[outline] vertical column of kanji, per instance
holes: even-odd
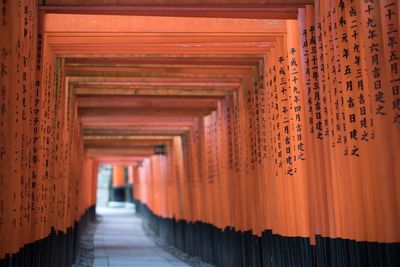
[[[239,135],[240,145],[242,153],[239,155],[241,166],[240,170],[241,192],[241,198],[242,214],[244,217],[242,220],[242,231],[249,231],[251,227],[254,218],[253,213],[252,201],[250,200],[251,194],[251,184],[254,177],[251,177],[251,160],[252,154],[251,145],[251,132],[249,128],[252,123],[252,97],[251,93],[252,86],[251,81],[252,83],[251,77],[247,76],[242,82],[241,87],[238,92],[237,99],[238,111]]]
[[[277,61],[276,66],[276,110],[275,117],[276,127],[275,131],[276,137],[276,156],[277,160],[275,168],[276,174],[274,186],[275,196],[275,214],[276,218],[275,223],[276,231],[286,236],[287,210],[287,197],[284,191],[286,183],[285,177],[284,162],[283,158],[284,154],[285,137],[284,130],[285,132],[283,121],[285,121],[284,117],[287,112],[287,108],[286,90],[287,92],[286,83],[286,77],[285,62],[283,54],[284,49],[282,37],[277,40],[277,46],[274,52],[274,59]]]
[[[266,72],[267,82],[267,88],[268,96],[266,106],[267,104],[267,111],[268,131],[267,133],[269,153],[269,160],[268,160],[265,168],[269,170],[266,183],[266,193],[268,197],[266,205],[266,221],[269,228],[267,229],[277,229],[280,219],[281,218],[275,215],[279,212],[277,204],[279,200],[277,200],[278,193],[276,190],[276,185],[278,174],[278,138],[280,138],[279,129],[280,129],[279,116],[278,88],[278,81],[277,72],[278,68],[276,60],[277,57],[275,49],[271,49],[267,56],[268,56],[268,71]]]
[[[202,185],[201,192],[203,201],[202,202],[203,208],[203,212],[202,221],[206,222],[210,212],[210,208],[211,207],[207,206],[209,200],[208,197],[209,192],[208,187],[209,187],[208,180],[208,154],[207,139],[206,132],[208,128],[208,124],[206,122],[206,118],[202,117],[200,121],[201,137],[200,136],[201,148],[201,163],[200,168],[201,166],[202,180]]]
[[[214,122],[214,117],[215,113],[213,111],[207,118],[206,136],[207,154],[207,171],[208,177],[207,175],[208,181],[207,185],[208,197],[208,205],[210,205],[209,212],[206,222],[213,224],[215,219],[216,212],[218,204],[216,203],[215,194],[215,190],[217,182],[216,173],[216,168],[215,149]]]
[[[76,189],[76,178],[75,178],[77,166],[75,166],[75,162],[74,157],[78,153],[76,145],[77,128],[75,124],[75,119],[74,104],[73,106],[74,101],[74,97],[71,93],[68,98],[69,116],[69,124],[68,126],[70,130],[69,138],[69,142],[68,152],[69,156],[68,161],[68,176],[67,203],[66,212],[67,216],[65,222],[67,227],[73,220],[75,213],[75,201],[74,196]]]
[[[192,133],[190,130],[185,134],[183,135],[184,145],[183,147],[184,151],[184,166],[186,182],[186,196],[188,201],[187,203],[186,210],[188,213],[186,214],[187,218],[185,219],[190,220],[192,220],[193,216],[194,208],[194,199],[195,195],[193,193],[194,188],[194,184],[193,163],[191,155],[192,139]]]
[[[219,134],[218,130],[219,124],[219,115],[218,111],[214,111],[211,115],[212,120],[211,123],[212,157],[213,156],[212,162],[213,166],[213,174],[214,174],[212,190],[212,194],[214,206],[213,213],[212,222],[215,226],[220,227],[221,213],[222,206],[221,208],[220,194],[221,170],[220,171],[221,165],[222,156],[220,153]]]
[[[258,113],[259,121],[259,142],[260,146],[259,151],[259,189],[261,205],[261,209],[259,214],[260,218],[261,231],[268,229],[267,224],[267,207],[268,199],[266,193],[267,182],[269,178],[269,171],[266,167],[268,162],[268,139],[267,126],[269,122],[268,119],[267,112],[269,96],[267,92],[267,71],[268,73],[267,65],[268,63],[267,58],[268,56],[266,52],[263,58],[259,71],[260,75],[259,86],[259,109]]]
[[[228,160],[227,155],[225,137],[225,119],[224,108],[223,103],[219,102],[217,108],[217,113],[216,136],[217,149],[218,157],[217,167],[218,173],[218,194],[217,196],[220,203],[219,218],[219,226],[222,230],[227,224],[229,211],[229,207],[228,203],[229,199],[228,182],[226,174],[227,160]]]
[[[335,65],[333,48],[335,42],[333,34],[336,30],[337,25],[332,18],[336,16],[336,9],[332,5],[332,3],[321,2],[319,7],[320,13],[320,18],[319,35],[317,41],[320,57],[319,65],[322,66],[320,81],[321,112],[322,126],[322,144],[324,156],[324,165],[322,166],[323,182],[323,192],[325,192],[323,196],[324,205],[323,209],[327,216],[322,226],[323,226],[324,235],[328,235],[335,232],[335,216],[330,215],[334,214],[335,202],[335,184],[332,182],[335,181],[335,170],[331,170],[331,166],[335,161],[335,155],[332,155],[331,145],[332,143],[332,127],[335,114],[332,107],[334,102],[333,93],[335,89],[333,85],[334,83],[335,77],[332,71]]]
[[[322,213],[322,196],[320,186],[320,177],[322,177],[323,170],[322,166],[318,163],[319,156],[322,152],[322,143],[320,139],[322,135],[321,128],[322,123],[320,113],[320,96],[317,42],[315,16],[315,11],[313,6],[307,6],[305,10],[304,19],[300,25],[301,31],[302,63],[302,79],[304,87],[304,92],[303,97],[306,104],[304,128],[305,126],[305,147],[308,148],[305,152],[309,183],[308,183],[310,211],[310,220],[311,242],[315,244],[315,234],[320,234],[322,227],[321,223]]]
[[[9,125],[12,135],[11,141],[12,145],[11,171],[9,178],[13,181],[11,190],[12,194],[12,202],[7,204],[12,206],[12,211],[11,215],[12,221],[13,240],[11,241],[13,252],[18,251],[22,244],[24,238],[22,237],[23,231],[22,210],[24,194],[23,190],[24,182],[24,159],[26,152],[24,138],[26,138],[24,130],[24,123],[26,123],[26,111],[23,105],[23,99],[26,98],[26,87],[23,89],[24,69],[23,62],[25,54],[24,25],[23,2],[16,2],[11,5],[11,11],[14,15],[11,20],[12,30],[10,38],[11,40],[11,57],[12,63],[10,67],[11,89],[12,89],[11,102],[12,118]]]
[[[284,52],[286,49],[284,40],[281,37],[277,45],[276,55],[278,60],[277,69],[277,109],[275,118],[276,120],[277,161],[275,186],[276,194],[276,203],[277,231],[287,236],[288,234],[288,225],[290,207],[289,204],[292,196],[285,191],[289,189],[289,186],[287,176],[289,176],[288,171],[291,171],[286,163],[286,159],[290,152],[289,122],[288,113],[289,109],[287,93],[288,88],[287,79],[287,72],[286,59]]]
[[[328,139],[323,136],[330,133],[327,130],[328,121],[327,114],[328,107],[327,106],[329,97],[327,95],[327,84],[325,57],[327,46],[323,41],[328,31],[327,27],[325,23],[326,18],[325,5],[320,1],[316,2],[315,13],[315,42],[316,50],[312,52],[312,58],[314,66],[313,69],[313,77],[315,77],[312,88],[313,90],[315,116],[314,121],[315,140],[314,151],[316,155],[315,160],[315,166],[319,166],[316,170],[315,182],[316,186],[316,218],[318,222],[316,232],[316,233],[326,237],[328,233],[329,218],[328,213],[327,188],[326,181],[330,179],[325,175],[330,175],[329,170],[329,156],[325,154],[329,145]]]
[[[237,181],[234,168],[235,164],[236,153],[234,145],[235,144],[234,135],[234,117],[233,96],[226,96],[223,102],[224,108],[225,120],[224,118],[225,126],[224,126],[226,133],[226,144],[227,162],[226,166],[227,184],[229,192],[228,200],[229,210],[229,227],[235,227],[237,221],[238,213],[237,209],[238,205],[235,203],[238,201],[237,192]]]
[[[216,196],[216,189],[218,182],[216,164],[216,156],[215,152],[216,148],[215,135],[215,112],[212,112],[208,118],[207,136],[208,156],[207,155],[208,163],[207,165],[208,169],[208,179],[209,201],[210,206],[211,204],[209,216],[207,219],[207,223],[215,224],[218,207]]]
[[[400,242],[400,229],[394,226],[399,224],[400,220],[400,164],[390,163],[390,158],[394,162],[398,162],[400,158],[400,44],[400,3],[396,0],[385,0],[379,2],[381,10],[380,13],[383,44],[383,54],[384,58],[381,61],[387,74],[389,84],[383,87],[381,93],[377,92],[375,94],[376,101],[380,100],[380,95],[384,94],[383,99],[387,108],[387,114],[385,117],[385,125],[382,125],[382,129],[381,133],[377,133],[378,138],[384,135],[386,143],[382,144],[380,148],[384,150],[384,155],[388,155],[382,168],[386,178],[380,193],[385,192],[385,208],[389,216],[387,216],[387,232],[385,238],[387,242]]]
[[[20,18],[18,28],[19,26],[19,40],[18,63],[19,69],[18,82],[20,89],[19,101],[21,126],[19,133],[21,137],[19,145],[20,160],[19,165],[20,172],[18,177],[19,189],[18,195],[19,199],[19,204],[18,208],[19,212],[19,217],[17,222],[19,225],[19,246],[22,247],[26,239],[26,226],[25,221],[26,213],[25,206],[26,198],[25,185],[26,181],[25,177],[28,168],[27,163],[27,156],[28,152],[27,145],[28,144],[27,140],[29,137],[27,133],[29,129],[27,114],[29,112],[26,103],[27,98],[29,99],[27,84],[27,66],[28,62],[27,58],[29,47],[29,43],[27,43],[28,28],[27,30],[28,23],[25,11],[25,3],[22,2],[18,9]]]
[[[65,191],[65,200],[64,204],[65,206],[64,211],[65,217],[64,224],[67,228],[72,219],[74,212],[74,200],[73,202],[74,186],[75,181],[74,178],[74,163],[73,158],[77,155],[75,149],[75,143],[76,125],[74,125],[74,117],[73,96],[70,92],[71,88],[70,85],[66,93],[68,94],[66,98],[67,114],[67,123],[66,121],[67,135],[66,140],[67,142],[65,150],[65,159],[67,164],[65,182],[66,186]]]
[[[362,193],[363,187],[362,177],[368,175],[366,172],[364,175],[360,172],[362,162],[360,160],[360,150],[364,148],[362,142],[366,142],[362,138],[359,123],[360,119],[364,112],[362,110],[359,101],[356,101],[363,90],[363,84],[361,67],[360,48],[360,39],[358,31],[360,16],[358,6],[353,2],[344,3],[343,1],[336,1],[336,7],[341,18],[345,20],[345,23],[340,23],[338,27],[342,27],[342,37],[343,49],[339,52],[342,69],[341,69],[343,105],[342,110],[344,115],[343,120],[344,139],[345,143],[344,157],[341,157],[341,162],[346,164],[346,172],[341,174],[336,179],[343,181],[344,177],[345,183],[341,182],[343,189],[340,198],[344,196],[348,200],[346,205],[345,218],[354,218],[351,223],[345,223],[346,227],[352,225],[353,227],[347,229],[347,238],[356,238],[359,240],[365,240],[366,235],[365,222],[365,212]]]
[[[68,215],[67,206],[69,205],[69,201],[68,194],[69,196],[70,166],[71,162],[69,156],[70,156],[69,151],[71,145],[70,134],[72,129],[70,127],[70,111],[69,102],[70,96],[69,92],[70,92],[64,73],[63,74],[62,85],[62,90],[60,95],[61,101],[60,111],[62,112],[60,119],[60,137],[59,137],[61,141],[59,149],[59,159],[61,163],[59,166],[59,178],[60,190],[57,195],[57,211],[59,223],[59,229],[65,230],[67,226]]]
[[[302,81],[301,62],[300,58],[299,25],[299,21],[287,21],[287,44],[289,69],[288,69],[290,78],[288,82],[289,83],[290,115],[291,147],[291,158],[294,171],[293,179],[291,179],[293,187],[293,195],[294,217],[297,222],[295,229],[295,236],[310,237],[309,220],[308,179],[309,178],[305,155],[305,126],[304,128],[305,108],[306,108],[304,90]]]
[[[356,94],[354,97],[358,110],[357,116],[358,135],[360,146],[359,156],[362,163],[361,169],[362,175],[363,198],[364,206],[369,208],[365,209],[365,220],[367,240],[378,240],[380,232],[378,222],[378,211],[381,207],[378,190],[375,189],[380,186],[380,179],[376,180],[375,173],[371,169],[376,163],[373,155],[375,151],[374,145],[370,145],[376,142],[375,137],[374,115],[375,111],[372,108],[374,100],[374,93],[369,91],[373,84],[373,76],[370,75],[372,66],[378,66],[380,60],[377,52],[376,48],[383,47],[374,41],[376,32],[373,28],[377,28],[379,18],[375,16],[374,6],[379,4],[363,3],[359,1],[358,6],[359,27],[358,30],[360,42],[357,45],[360,55],[362,79],[355,88]],[[379,74],[379,67],[376,69]],[[367,33],[371,30],[371,34]],[[378,87],[380,82],[377,82]]]
[[[266,129],[267,159],[265,163],[266,174],[265,179],[266,204],[265,205],[265,217],[267,229],[272,229],[275,221],[275,216],[273,216],[275,212],[275,189],[275,184],[277,157],[276,126],[277,128],[276,118],[277,108],[278,110],[277,101],[277,87],[276,80],[277,82],[275,55],[274,49],[271,49],[266,55],[266,61],[265,65],[267,68],[265,72],[266,86],[266,90],[267,94],[265,106],[266,110],[266,115],[265,120],[267,124]]]
[[[221,105],[221,132],[222,136],[221,141],[221,151],[224,155],[225,159],[222,172],[223,173],[222,182],[224,187],[223,190],[225,195],[224,197],[223,210],[224,208],[223,221],[224,227],[232,227],[233,223],[232,218],[232,203],[230,203],[231,198],[233,193],[232,182],[232,177],[231,173],[233,165],[232,140],[232,129],[230,123],[231,118],[230,109],[228,102],[228,97],[226,97],[218,103]]]
[[[263,104],[261,109],[262,119],[262,128],[263,150],[262,154],[264,173],[263,197],[264,207],[264,229],[272,229],[273,208],[272,207],[272,190],[273,186],[272,184],[274,175],[273,164],[274,155],[273,152],[273,144],[272,139],[276,137],[273,136],[273,115],[274,117],[273,109],[274,109],[273,105],[274,85],[273,87],[274,76],[272,72],[274,63],[271,59],[271,52],[267,52],[264,58],[264,92],[265,90]]]
[[[253,110],[252,115],[254,118],[253,120],[255,127],[253,135],[253,157],[252,161],[253,182],[253,188],[252,190],[253,200],[255,204],[254,208],[255,210],[253,221],[253,233],[259,235],[260,235],[264,229],[263,224],[263,217],[262,210],[263,212],[262,189],[263,182],[262,163],[262,157],[261,153],[262,148],[261,135],[261,119],[262,121],[260,110],[262,106],[261,97],[261,93],[263,85],[263,65],[260,61],[258,67],[253,75],[254,84],[253,85]]]
[[[271,123],[269,111],[271,107],[271,92],[272,90],[270,86],[271,70],[270,52],[268,51],[264,56],[262,63],[259,71],[261,75],[260,79],[259,106],[260,134],[260,172],[259,191],[261,195],[261,200],[262,204],[261,211],[261,222],[262,230],[270,229],[271,221],[269,217],[271,204],[269,197],[267,193],[268,192],[273,171],[271,171],[270,141]]]
[[[58,149],[58,159],[59,163],[58,167],[59,171],[57,176],[59,187],[56,198],[56,204],[57,216],[59,223],[59,229],[66,230],[67,226],[67,218],[68,218],[66,209],[69,190],[70,165],[71,164],[69,151],[71,144],[70,137],[71,129],[69,125],[71,119],[70,116],[70,109],[69,104],[70,92],[64,71],[61,71],[61,75],[60,80],[58,85],[60,92],[59,98],[60,102],[59,111],[59,124],[58,122],[59,131],[58,133],[59,137],[57,137],[60,141]],[[63,60],[63,70],[65,70],[65,60]]]
[[[210,188],[209,165],[209,160],[210,154],[209,150],[210,142],[208,134],[209,129],[210,125],[209,120],[209,116],[204,116],[201,121],[201,141],[202,147],[201,149],[202,153],[200,154],[202,159],[202,163],[201,164],[203,181],[202,184],[203,208],[204,212],[203,216],[202,221],[206,222],[211,216],[211,209],[212,205],[210,197]]]
[[[191,140],[190,139],[190,133],[187,133],[182,136],[183,144],[183,148],[184,162],[185,176],[185,187],[184,189],[186,193],[187,202],[186,205],[186,210],[187,214],[185,214],[187,220],[191,220],[190,219],[192,215],[193,207],[193,196],[192,192],[193,178],[191,164],[191,159],[189,155],[190,153]]]
[[[248,128],[252,119],[251,113],[252,103],[251,93],[252,85],[252,77],[249,73],[243,81],[238,91],[237,95],[238,129],[238,134],[241,152],[239,156],[240,171],[239,175],[240,179],[241,203],[242,211],[241,209],[242,220],[241,231],[247,231],[251,230],[252,223],[254,218],[253,213],[255,208],[250,208],[253,204],[251,200],[251,191],[253,179],[250,174],[252,153],[251,146],[251,134]]]
[[[283,101],[283,134],[284,138],[283,153],[283,159],[284,175],[280,178],[284,180],[284,186],[283,190],[287,196],[285,210],[287,218],[286,231],[289,236],[299,235],[302,231],[298,229],[305,228],[303,213],[307,210],[304,206],[304,181],[302,161],[304,160],[304,149],[302,143],[302,127],[301,116],[302,108],[300,100],[301,81],[299,75],[299,67],[297,55],[298,47],[298,28],[297,21],[286,21],[287,34],[285,37],[283,46],[284,52],[284,65],[285,69],[286,83],[282,93]],[[297,224],[289,223],[296,220]]]
[[[331,236],[335,236],[342,231],[342,211],[346,201],[342,198],[337,196],[345,195],[341,181],[345,176],[342,161],[344,156],[343,153],[342,127],[343,121],[342,117],[343,101],[342,92],[341,63],[340,59],[342,52],[340,41],[345,32],[341,32],[338,28],[340,24],[340,11],[336,2],[333,2],[327,7],[329,10],[325,20],[327,28],[325,39],[329,42],[325,50],[326,55],[324,59],[326,67],[325,69],[327,94],[327,107],[326,116],[328,120],[327,129],[327,134],[323,137],[327,139],[328,145],[326,153],[329,154],[330,164],[327,169],[331,175],[327,177],[327,206],[329,210],[329,232]]]
[[[201,191],[201,182],[200,163],[201,165],[199,154],[200,156],[200,139],[199,141],[200,136],[199,123],[200,117],[194,118],[193,126],[191,129],[191,144],[190,155],[192,159],[193,181],[193,202],[194,200],[193,207],[194,211],[193,212],[193,219],[198,221],[201,217],[201,198],[202,200]]]
[[[230,199],[230,203],[232,203],[232,208],[233,226],[238,230],[242,229],[242,204],[241,183],[242,183],[240,174],[241,168],[240,158],[241,148],[239,133],[240,126],[238,116],[237,91],[234,91],[232,96],[229,97],[229,102],[228,106],[230,107],[230,127],[232,130],[232,168],[230,173],[232,189],[232,196]]]
[[[321,89],[320,94],[322,102],[321,101],[323,130],[323,143],[324,159],[323,176],[324,178],[323,183],[325,195],[324,196],[324,208],[327,216],[324,226],[325,236],[335,232],[335,225],[334,216],[331,216],[334,212],[335,203],[334,202],[335,197],[333,188],[335,188],[332,182],[335,177],[331,167],[335,161],[334,156],[329,152],[332,152],[330,148],[332,142],[331,129],[332,121],[334,116],[332,107],[333,103],[333,99],[332,94],[334,90],[333,83],[332,67],[334,64],[334,59],[332,59],[334,42],[332,32],[336,31],[336,25],[332,19],[332,17],[336,15],[336,10],[331,2],[320,2],[321,27],[320,36],[317,40],[321,40],[321,42],[317,44],[321,54],[319,65],[323,65],[322,74],[320,77]]]
[[[229,202],[231,191],[230,184],[228,172],[228,168],[230,158],[228,148],[228,131],[229,131],[226,118],[227,109],[226,108],[226,102],[221,100],[218,104],[218,111],[220,115],[218,130],[219,141],[218,139],[220,154],[222,158],[220,164],[220,179],[221,211],[221,228],[229,227],[231,225],[230,221],[230,207]]]
[[[66,81],[65,72],[65,60],[62,60],[62,70],[59,74],[61,75],[58,82],[59,92],[58,101],[58,121],[57,125],[58,129],[57,135],[56,137],[59,143],[56,148],[57,152],[57,169],[58,171],[56,175],[57,183],[58,188],[56,198],[56,208],[58,229],[66,230],[66,199],[68,183],[69,167],[70,162],[67,154],[68,150],[68,135],[70,131],[68,127],[68,122],[69,118],[68,111],[68,97],[69,93],[68,86]]]
[[[245,230],[247,231],[251,229],[254,224],[256,206],[255,205],[253,188],[255,177],[254,169],[255,171],[255,156],[254,137],[256,132],[253,113],[254,109],[253,86],[253,75],[248,75],[243,82],[243,87],[239,95],[242,100],[241,125],[247,127],[242,127],[243,145],[243,159],[244,166],[242,174],[242,178],[245,182],[243,185],[244,195],[243,204],[245,208],[243,214],[246,218],[246,223]]]
[[[220,159],[218,139],[218,133],[217,129],[218,125],[219,115],[217,111],[213,111],[211,114],[210,136],[211,144],[211,157],[212,155],[211,161],[213,182],[211,187],[212,191],[211,195],[212,197],[212,201],[214,204],[213,210],[212,217],[210,222],[214,225],[218,227],[220,218],[220,214],[221,206],[219,195],[220,171],[219,169],[220,165],[219,161]]]
[[[192,165],[193,171],[193,183],[194,187],[193,189],[194,207],[194,211],[193,215],[195,220],[199,220],[201,216],[201,189],[200,187],[201,183],[200,171],[199,146],[200,146],[199,141],[200,132],[199,129],[199,119],[197,116],[194,120],[193,126],[191,129],[192,133],[191,136],[192,140],[191,151],[191,155],[193,166]]]
[[[40,198],[41,194],[40,190],[39,167],[40,133],[41,88],[42,84],[43,60],[44,43],[43,24],[43,16],[38,13],[37,20],[37,24],[35,24],[35,32],[37,32],[37,39],[35,44],[36,48],[36,59],[34,63],[35,68],[32,75],[33,87],[32,96],[30,100],[32,111],[31,125],[32,147],[30,158],[31,165],[30,182],[29,186],[31,191],[30,206],[31,225],[32,233],[31,239],[36,240],[40,238],[40,220],[41,216],[40,205]]]
[[[41,127],[40,145],[39,156],[39,171],[38,173],[41,184],[41,214],[42,212],[41,225],[42,229],[41,238],[43,238],[49,234],[50,230],[50,220],[51,216],[50,209],[51,199],[50,192],[52,183],[50,162],[51,164],[51,155],[50,151],[52,142],[51,138],[51,134],[53,130],[53,122],[54,114],[53,110],[54,94],[54,86],[55,58],[51,48],[47,46],[46,36],[45,41],[46,48],[43,56],[44,64],[44,68],[42,82],[41,103],[41,121],[40,119]]]
[[[10,110],[9,102],[12,92],[10,85],[10,71],[9,67],[11,63],[10,46],[11,18],[10,1],[2,1],[0,4],[1,8],[0,13],[0,32],[5,38],[1,37],[0,42],[1,55],[0,70],[0,139],[0,215],[0,233],[4,241],[0,242],[0,259],[4,258],[9,251],[10,241],[12,237],[9,230],[10,222],[10,204],[10,196],[9,184],[11,181],[9,174],[9,164],[11,161],[10,155],[11,157],[9,142],[10,144],[10,134],[8,126],[11,108]]]
[[[266,111],[265,121],[266,123],[266,146],[267,152],[264,169],[266,170],[265,175],[265,215],[266,229],[273,229],[276,220],[275,211],[276,213],[275,196],[275,178],[277,174],[276,169],[278,159],[277,158],[277,131],[276,129],[278,124],[276,118],[278,108],[277,97],[277,89],[276,60],[275,49],[271,49],[266,55],[266,61],[265,65],[267,68],[264,73],[266,82],[266,101],[265,105]]]
[[[24,37],[28,48],[26,57],[24,59],[24,67],[26,67],[26,71],[25,84],[27,92],[24,102],[26,109],[27,122],[24,124],[28,125],[25,133],[27,137],[25,141],[27,152],[25,159],[26,164],[25,179],[25,211],[24,218],[26,226],[25,237],[25,243],[30,243],[34,241],[34,230],[32,227],[32,211],[31,207],[32,203],[32,182],[33,162],[32,158],[34,145],[33,143],[34,113],[33,100],[35,97],[36,84],[35,86],[36,76],[37,44],[38,16],[37,5],[37,1],[26,1],[24,7]]]
[[[306,160],[306,164],[307,182],[304,186],[307,186],[308,194],[307,198],[308,200],[309,234],[310,239],[315,245],[315,216],[314,212],[315,200],[315,192],[316,190],[314,181],[315,177],[315,168],[313,167],[315,160],[315,156],[312,151],[314,148],[314,135],[313,137],[314,129],[314,115],[312,89],[312,74],[313,70],[311,66],[312,62],[312,54],[313,48],[316,53],[315,40],[315,35],[313,39],[311,39],[313,32],[309,29],[314,22],[313,10],[313,6],[307,6],[303,9],[299,9],[298,21],[299,23],[299,48],[300,46],[299,56],[301,63],[301,69],[300,71],[301,75],[302,89],[300,95],[303,106],[303,128],[304,130],[303,139],[305,150],[304,152]]]
[[[245,133],[245,115],[246,111],[245,106],[245,102],[246,100],[243,95],[245,91],[243,81],[235,96],[235,100],[237,116],[237,134],[240,152],[238,156],[239,174],[238,172],[239,182],[241,214],[240,221],[240,226],[239,230],[244,231],[249,230],[249,226],[250,216],[248,216],[247,199],[247,190],[248,186],[246,178],[246,174],[248,161],[247,137]]]
[[[61,173],[60,171],[61,163],[60,159],[61,153],[60,154],[62,140],[60,139],[61,133],[61,123],[63,112],[62,113],[63,104],[62,106],[63,89],[62,85],[63,67],[63,60],[57,58],[55,66],[55,79],[53,100],[52,121],[51,143],[50,152],[50,160],[49,164],[50,170],[50,190],[49,195],[50,199],[49,210],[51,216],[50,219],[50,225],[58,229],[59,216],[58,215],[57,205],[59,192],[63,191],[60,187],[60,177]]]
[[[83,140],[82,135],[83,137],[82,129],[79,123],[80,120],[78,116],[78,110],[77,105],[76,96],[74,96],[74,115],[75,113],[74,121],[75,119],[74,125],[76,125],[77,131],[76,138],[75,136],[76,148],[77,152],[76,153],[77,157],[74,158],[74,164],[73,166],[76,171],[74,178],[76,182],[76,189],[75,193],[74,198],[77,203],[76,204],[77,213],[74,218],[75,222],[79,219],[83,213],[81,209],[83,208],[80,202],[79,204],[80,195],[85,194],[86,189],[83,184],[85,180],[82,179],[83,166],[81,163],[84,159],[84,149]],[[124,176],[124,187],[125,185],[125,174]],[[74,221],[70,224],[73,225]],[[125,197],[125,194],[122,195]]]
[[[285,235],[289,236],[293,236],[296,226],[290,222],[297,219],[294,218],[296,203],[295,205],[293,181],[294,176],[297,175],[298,169],[294,166],[293,147],[292,132],[294,131],[292,123],[291,110],[293,107],[291,99],[292,88],[289,55],[289,45],[288,41],[289,29],[286,27],[287,34],[285,35],[281,45],[283,61],[284,72],[281,79],[281,95],[282,108],[281,123],[283,127],[282,136],[282,164],[283,172],[281,178],[283,187],[279,189],[285,196],[285,205],[283,210],[285,219],[284,223]],[[283,72],[281,68],[279,72]]]
[[[69,113],[69,123],[70,131],[69,140],[70,144],[68,150],[69,158],[68,165],[68,175],[67,179],[68,179],[67,201],[66,214],[67,212],[66,224],[67,228],[72,221],[75,213],[75,201],[74,196],[76,189],[76,178],[75,178],[77,166],[75,166],[75,162],[74,157],[78,153],[76,145],[77,127],[75,124],[75,115],[73,103],[74,103],[74,97],[71,93],[68,100],[68,104],[70,112]]]
[[[190,137],[186,134],[180,137],[180,144],[181,150],[179,154],[178,152],[178,157],[180,157],[180,174],[181,178],[180,183],[180,192],[182,199],[183,215],[182,215],[184,219],[190,218],[191,210],[190,211],[191,204],[190,188],[191,182],[191,178],[189,172],[188,174],[189,165],[186,159],[186,151],[185,147],[189,146],[188,145],[188,137]]]

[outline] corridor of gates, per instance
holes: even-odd
[[[82,243],[92,242],[94,249],[94,266],[185,266],[189,265],[238,266],[400,266],[400,4],[398,0],[41,0],[1,0],[0,8],[0,266],[78,266],[83,252]],[[199,259],[197,263],[189,263],[176,253]],[[169,245],[175,252],[167,251]]]

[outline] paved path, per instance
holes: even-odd
[[[135,215],[133,209],[121,208],[97,208],[98,217],[99,221],[97,225],[94,240],[94,267],[165,267],[179,267],[190,266],[179,259],[168,253],[159,247],[144,233],[141,220]]]

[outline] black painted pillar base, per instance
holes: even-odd
[[[17,253],[11,255],[7,255],[5,259],[0,259],[0,267],[60,267],[69,267],[75,262],[79,254],[79,246],[80,238],[88,223],[90,221],[94,220],[96,216],[95,205],[87,210],[85,214],[72,226],[65,233],[52,229],[50,234],[45,238],[26,245]]]
[[[192,256],[198,256],[204,261],[219,266],[235,267],[250,266],[297,267],[319,266],[324,267],[346,266],[365,267],[385,266],[394,267],[400,266],[400,243],[392,243],[388,244],[369,242],[358,242],[350,240],[317,236],[315,245],[311,245],[309,238],[301,237],[285,237],[274,233],[270,230],[265,230],[260,237],[253,235],[251,231],[246,232],[238,231],[232,228],[220,229],[210,224],[199,222],[190,222],[160,217],[152,213],[147,207],[139,201],[135,200],[136,210],[146,221],[151,229],[160,237],[168,243]]]

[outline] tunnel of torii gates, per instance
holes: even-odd
[[[183,251],[219,266],[400,266],[400,89],[399,0],[298,0],[140,0],[136,1],[122,0],[1,0],[0,16],[1,77],[0,90],[0,266],[68,266],[76,259],[79,236],[94,212],[98,166],[102,164],[122,164],[132,167],[136,207],[157,234]]]

